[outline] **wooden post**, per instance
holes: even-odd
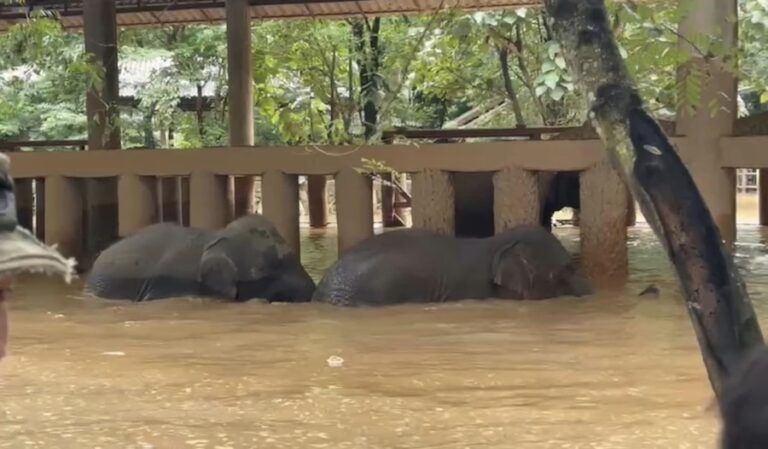
[[[541,211],[541,203],[539,189],[539,181],[536,173],[516,167],[508,167],[496,173],[493,178],[494,188],[494,204],[495,230],[497,234],[521,224],[539,224]]]
[[[604,160],[592,168],[582,172],[580,180],[580,227],[581,261],[584,273],[594,284],[607,286],[624,285],[628,275],[627,238],[627,204],[626,185],[620,176],[613,168],[608,160]]]
[[[198,172],[191,173],[190,180],[190,226],[204,229],[215,230],[225,226],[231,220],[231,214],[227,197],[227,177],[207,172]]]
[[[45,226],[45,242],[50,245],[57,244],[60,252],[67,257],[81,258],[83,248],[83,191],[80,179],[58,176],[48,176],[45,181],[45,211],[46,215]]]
[[[455,236],[455,213],[453,184],[449,173],[439,170],[428,169],[414,174],[412,184],[412,207],[413,227],[425,229],[451,236]]]
[[[697,67],[699,73],[707,74],[701,82],[701,95],[693,113],[689,113],[687,105],[683,105],[677,115],[677,133],[687,137],[684,144],[680,145],[680,155],[692,176],[708,207],[724,241],[729,245],[735,242],[736,201],[735,170],[721,168],[719,138],[732,134],[737,112],[737,80],[724,66],[723,62],[699,54],[698,49],[691,48],[688,39],[701,35],[722,37],[723,50],[728,51],[736,48],[736,22],[730,19],[737,17],[737,0],[697,0],[695,8],[686,8],[689,12],[679,27],[680,35],[687,37],[679,39],[679,46],[692,55],[691,66],[680,67],[678,78],[684,82],[690,67]]]
[[[263,215],[271,221],[296,254],[300,255],[299,221],[298,178],[294,175],[289,175],[277,170],[264,172],[261,182]]]
[[[759,223],[762,227],[768,225],[768,170],[762,169],[758,169],[758,191],[759,213]]]
[[[118,125],[118,112],[116,106],[119,95],[119,84],[117,24],[115,4],[115,0],[83,0],[83,33],[85,41],[85,51],[94,61],[102,66],[104,70],[103,82],[99,85],[89,86],[86,97],[86,109],[88,129],[88,150],[120,149],[121,145],[120,129]],[[118,234],[117,182],[116,177],[86,180],[86,226],[85,245],[88,258],[92,258],[116,239]]]
[[[627,194],[627,226],[632,227],[636,225],[637,221],[637,205],[631,192],[628,187],[626,188]]]
[[[14,179],[18,224],[31,232],[34,232],[34,202],[33,187],[34,179],[30,178],[25,179]]]
[[[97,63],[102,65],[104,69],[104,78],[102,86],[92,86],[88,91],[86,101],[86,109],[88,125],[88,150],[107,149],[120,149],[120,130],[114,120],[117,116],[117,111],[114,107],[119,95],[119,81],[117,35],[117,25],[115,5],[115,0],[84,0],[83,7],[83,30],[85,41],[85,50],[93,59]]]
[[[45,222],[46,224],[45,215],[46,215],[45,210],[45,191],[46,187],[45,178],[35,178],[35,220],[36,224],[35,229],[35,234],[40,241],[45,241]]]
[[[157,221],[158,211],[155,178],[147,176],[140,176],[132,174],[119,176],[118,183],[118,218],[119,226],[118,234],[121,239]]]
[[[335,177],[338,232],[338,250],[340,256],[355,245],[373,235],[373,198],[372,181],[369,176],[362,175],[351,168],[346,168],[339,171]]]
[[[327,180],[326,175],[309,175],[307,178],[307,193],[309,220],[310,227],[315,228],[323,228],[327,226],[328,222]]]
[[[226,0],[226,20],[228,84],[229,130],[229,141],[231,146],[254,146],[254,124],[253,105],[251,37],[250,25],[251,21],[249,0]],[[254,176],[243,176],[235,179],[233,187],[234,191],[231,196],[234,200],[233,208],[235,216],[251,213],[253,209],[254,197]]]

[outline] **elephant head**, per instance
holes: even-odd
[[[199,281],[211,294],[235,300],[244,301],[257,298],[273,301],[298,302],[305,302],[310,300],[316,285],[301,264],[298,257],[271,223],[265,217],[255,214],[239,218],[220,231],[216,232],[213,239],[204,247],[199,268]]]
[[[541,299],[565,296],[584,296],[592,293],[590,286],[577,270],[571,257],[555,236],[538,226],[522,226],[509,233],[500,235],[499,244],[494,249],[491,267],[495,296],[502,298],[523,299]]]

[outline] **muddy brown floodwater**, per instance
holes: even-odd
[[[720,421],[710,407],[713,399],[690,325],[669,265],[649,229],[631,229],[632,280],[625,295],[532,302],[479,302],[353,310],[314,305],[224,304],[188,299],[139,304],[119,304],[80,297],[77,285],[65,288],[57,281],[24,280],[13,297],[10,357],[0,365],[0,448],[93,449],[387,448],[624,448],[714,448]],[[759,228],[741,226],[737,258],[761,316],[765,316],[768,275],[768,257]],[[335,255],[334,236],[304,236],[304,257],[314,275],[319,276]],[[662,289],[659,298],[639,298],[635,295],[652,281]],[[576,230],[557,231],[570,249],[577,249]],[[329,356],[343,357],[342,367],[329,367]]]

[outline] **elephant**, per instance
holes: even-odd
[[[577,269],[574,261],[558,239],[546,229],[536,225],[521,225],[487,238],[458,238],[416,228],[395,230],[376,235],[355,245],[329,269],[318,285],[312,298],[313,302],[324,302],[342,306],[379,306],[395,304],[458,301],[468,299],[541,299],[565,296],[583,296],[591,294],[591,287]]]
[[[270,302],[309,302],[315,285],[295,254],[270,221],[258,214],[250,214],[234,220],[224,228],[214,231],[182,226],[172,223],[159,223],[148,226],[110,246],[98,256],[86,279],[85,291],[99,298],[142,301],[185,296],[210,297],[238,302],[261,298]]]

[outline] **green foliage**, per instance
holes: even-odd
[[[583,98],[576,92],[559,46],[550,36],[547,20],[539,8],[519,9],[514,11],[463,13],[447,11],[434,16],[381,18],[376,49],[371,45],[372,22],[330,21],[254,22],[252,55],[255,135],[257,144],[355,144],[363,141],[363,108],[367,99],[376,107],[378,131],[395,126],[440,127],[475,107],[507,100],[501,113],[485,117],[471,126],[578,125],[584,121]],[[222,25],[210,26],[182,26],[120,31],[120,61],[155,66],[131,87],[137,104],[121,109],[120,120],[124,147],[171,145],[180,148],[227,145],[226,33]],[[0,35],[0,71],[16,70],[19,76],[0,78],[0,139],[72,139],[86,136],[85,92],[103,80],[103,70],[86,57],[80,33],[66,33],[54,19],[34,18]],[[610,2],[610,15],[625,59],[642,92],[658,112],[673,114],[681,105],[698,105],[707,74],[695,65],[687,65],[687,76],[678,77],[677,67],[688,63],[691,53],[680,50],[676,25],[690,4],[679,7],[675,1]],[[768,104],[768,6],[765,0],[740,0],[740,46],[738,54],[728,54],[717,36],[684,36],[699,57],[719,58],[739,73],[743,86],[756,90]],[[375,87],[367,98],[362,95],[361,71],[376,56]],[[362,47],[355,39],[353,28],[362,24],[365,36]],[[212,107],[181,111],[179,104],[195,105],[198,100]],[[163,142],[170,129],[174,139]],[[199,90],[207,97],[198,99]]]

